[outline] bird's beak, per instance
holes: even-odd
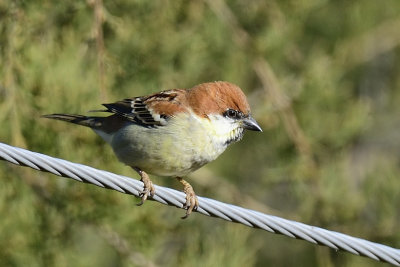
[[[250,116],[248,116],[248,117],[242,120],[242,124],[243,128],[254,131],[258,131],[262,132],[262,130],[261,128],[255,120],[255,119]]]

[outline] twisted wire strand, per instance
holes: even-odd
[[[356,255],[365,256],[378,261],[388,262],[394,265],[400,266],[400,250],[384,245],[317,227],[308,225],[236,206],[224,203],[211,199],[203,197],[198,197],[199,201],[199,205],[197,212],[210,216],[217,217],[229,221],[243,224],[250,227],[263,229],[269,232],[285,235],[290,237],[304,240],[312,243],[329,247],[333,249],[346,251]],[[37,170],[49,172],[59,176],[70,178],[81,182],[90,183],[105,188],[111,189],[138,197],[143,186],[141,182],[135,179],[100,170],[80,164],[52,157],[42,154],[0,143],[0,159],[19,165],[27,166]],[[185,202],[185,194],[179,191],[155,185],[156,194],[150,199],[164,204],[182,208]]]

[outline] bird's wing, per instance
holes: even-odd
[[[176,89],[164,91],[149,96],[135,97],[126,99],[108,104],[103,104],[107,109],[107,111],[117,114],[132,122],[140,124],[144,126],[161,126],[166,125],[169,118],[177,112],[186,111],[184,106],[186,99],[184,96],[184,90]]]

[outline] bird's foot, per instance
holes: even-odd
[[[134,168],[139,174],[141,178],[140,180],[143,182],[143,190],[141,191],[139,191],[139,197],[141,197],[141,199],[140,203],[137,204],[137,206],[141,206],[147,199],[150,195],[150,197],[154,195],[155,193],[155,189],[152,182],[149,177],[147,173],[137,168]]]
[[[196,195],[194,191],[192,186],[186,181],[179,177],[178,176],[178,180],[184,187],[184,189],[183,190],[186,195],[186,201],[183,207],[184,208],[186,209],[186,215],[180,218],[185,219],[192,213],[192,211],[197,209],[199,205],[197,196]]]

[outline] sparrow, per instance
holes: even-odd
[[[167,90],[145,96],[134,97],[108,104],[103,104],[106,110],[94,110],[98,112],[107,112],[112,114],[105,117],[66,114],[56,114],[44,115],[45,118],[54,119],[89,127],[106,142],[110,144],[119,161],[133,168],[140,176],[144,188],[139,194],[141,201],[138,205],[142,205],[147,198],[154,195],[155,189],[148,175],[149,174],[160,176],[175,177],[183,186],[183,190],[186,195],[186,202],[184,206],[186,213],[182,218],[187,218],[198,206],[198,200],[193,188],[183,177],[216,159],[229,145],[242,139],[245,129],[255,131],[263,131],[251,115],[250,107],[245,95],[237,85],[223,81],[203,83],[188,89],[177,89]]]

